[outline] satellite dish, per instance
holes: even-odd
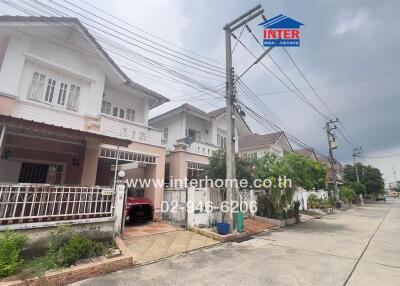
[[[184,138],[183,141],[184,143],[190,146],[195,140],[195,137],[191,136],[188,136]]]

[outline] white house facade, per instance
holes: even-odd
[[[215,150],[226,147],[226,125],[225,108],[221,108],[207,113],[189,104],[185,104],[149,120],[149,124],[154,127],[163,131],[167,152],[167,173],[174,178],[180,178],[191,177],[192,172],[206,170],[208,163],[208,159]],[[242,117],[237,114],[235,122],[235,138],[250,133],[250,129]],[[235,143],[235,150],[238,151],[238,139]]]
[[[139,162],[139,166],[127,170],[127,177],[164,178],[165,152],[161,131],[148,125],[148,111],[169,100],[159,94],[133,82],[116,64],[83,25],[75,18],[41,17],[0,16],[0,166],[0,182],[15,183],[36,183],[78,185],[111,185],[114,178],[112,169],[118,156],[119,164]],[[153,187],[146,192],[155,204],[155,209],[161,202],[163,190]]]

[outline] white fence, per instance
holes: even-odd
[[[40,185],[31,185],[20,184],[16,185],[0,185],[0,224],[15,224],[28,222],[79,219],[86,218],[109,217],[113,217],[115,193],[114,190],[95,187]]]

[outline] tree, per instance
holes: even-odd
[[[274,154],[268,154],[259,160],[257,161],[255,177],[261,181],[268,180],[271,182],[271,187],[267,190],[268,192],[265,197],[260,199],[259,204],[263,207],[272,209],[273,211],[266,209],[263,212],[276,217],[285,217],[293,207],[293,195],[294,191],[297,187],[301,187],[305,189],[319,188],[325,186],[327,168],[323,165],[297,153],[290,153],[281,158]],[[283,190],[279,184],[279,179],[285,176],[292,181],[292,186],[286,186]]]
[[[364,165],[361,163],[357,163],[357,167],[359,175],[360,182],[365,186],[365,193],[369,195],[375,196],[384,192],[384,182],[382,174],[379,169],[374,167],[370,165]],[[351,165],[346,165],[344,169],[344,179],[348,182],[356,182],[357,180],[356,176],[355,167]]]
[[[218,150],[213,152],[213,153],[209,160],[209,164],[207,172],[207,177],[213,180],[221,179],[226,180],[226,151],[221,149]],[[250,160],[244,159],[237,155],[235,160],[236,166],[236,178],[238,182],[243,179],[247,180],[249,186],[253,185],[254,176],[255,160]]]

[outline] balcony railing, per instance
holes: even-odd
[[[209,156],[211,156],[214,151],[218,150],[218,147],[212,144],[202,142],[198,142],[196,141],[192,143],[187,149],[188,152],[200,155]]]
[[[126,139],[138,142],[152,145],[161,146],[165,143],[163,139],[161,130],[146,126],[144,126],[134,122],[130,122],[126,120],[117,118],[107,115],[101,115],[101,133],[105,135]]]
[[[114,210],[114,190],[97,187],[80,187],[31,184],[17,184],[15,185],[0,185],[0,224],[15,224],[31,222],[58,221],[76,219],[94,218],[103,217],[112,217]]]

